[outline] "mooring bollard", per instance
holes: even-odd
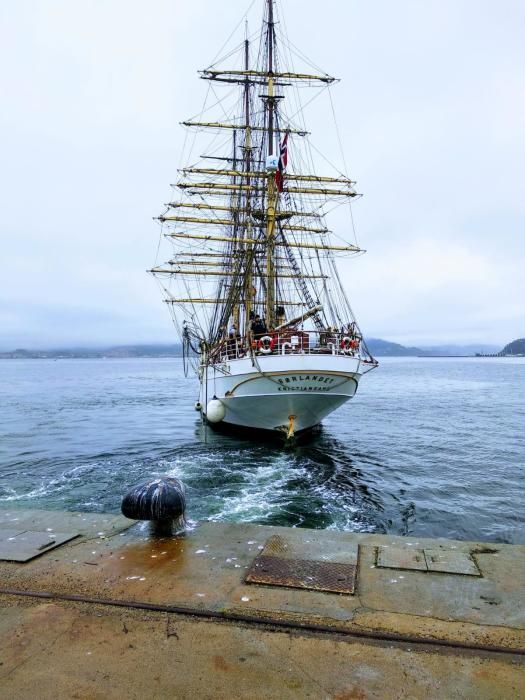
[[[176,478],[165,476],[134,487],[122,498],[121,511],[125,517],[136,520],[146,520],[151,521],[154,535],[162,536],[175,534],[184,530],[186,524],[185,517],[186,502],[184,485]]]

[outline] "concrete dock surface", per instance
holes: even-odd
[[[525,595],[525,546],[295,529],[244,524],[204,523],[174,538],[153,538],[146,523],[135,524],[117,515],[12,509],[0,511],[0,698],[337,698],[525,698]]]

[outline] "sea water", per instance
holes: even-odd
[[[194,521],[225,521],[502,542],[524,542],[525,410],[525,358],[384,358],[378,369],[363,377],[356,397],[325,420],[321,429],[304,443],[288,448],[259,439],[225,436],[203,427],[194,406],[197,395],[196,377],[185,377],[181,359],[148,359],[0,360],[0,507],[62,509],[118,513],[122,495],[135,483],[164,474],[177,476],[187,485],[188,515]]]

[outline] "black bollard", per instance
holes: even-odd
[[[170,535],[185,530],[185,511],[186,505],[184,485],[178,479],[165,476],[134,487],[122,498],[121,511],[125,517],[136,520],[148,520],[152,522],[154,534],[160,536]]]

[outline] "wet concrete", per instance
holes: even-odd
[[[37,682],[40,697],[156,697],[345,698],[406,697],[525,698],[522,660],[525,647],[524,583],[525,579],[525,547],[241,525],[206,523],[177,538],[151,539],[147,526],[135,525],[118,516],[31,511],[0,511],[0,528],[26,527],[33,530],[79,531],[77,538],[26,563],[0,561],[0,685],[2,697],[31,698]],[[354,595],[245,583],[246,572],[269,539],[277,536],[294,555],[330,562],[358,562]],[[430,564],[457,572],[428,569],[425,551]]]

